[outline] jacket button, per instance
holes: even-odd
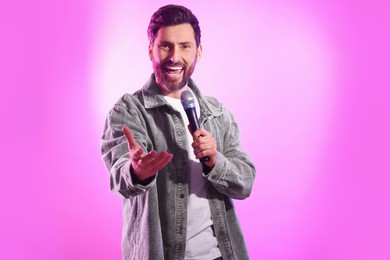
[[[182,194],[181,193],[180,198],[184,198],[185,196],[186,195]]]

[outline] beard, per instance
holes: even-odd
[[[169,60],[162,63],[158,63],[153,60],[153,68],[155,75],[157,83],[161,89],[165,93],[172,93],[177,91],[181,89],[186,86],[195,69],[196,61],[193,62],[189,67],[184,64],[180,62],[175,63]],[[182,79],[172,79],[168,74],[167,66],[174,67],[180,67],[184,68],[180,72]]]

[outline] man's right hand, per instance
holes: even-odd
[[[130,157],[131,161],[131,165],[136,178],[142,181],[147,179],[155,175],[159,171],[167,165],[172,159],[173,155],[163,151],[160,153],[154,150],[148,153],[145,152],[142,148],[136,141],[130,129],[125,125],[122,130],[127,140],[128,144]]]

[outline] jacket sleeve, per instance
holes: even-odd
[[[130,170],[130,160],[127,140],[126,139],[122,131],[122,127],[126,125],[130,128],[133,133],[135,138],[140,145],[146,151],[148,146],[149,140],[146,133],[145,123],[141,120],[140,111],[130,102],[131,96],[126,94],[112,109],[106,119],[105,126],[101,142],[101,150],[102,158],[110,174],[110,186],[112,191],[126,198],[144,193],[154,185],[155,179],[146,185],[142,185],[134,182]]]
[[[240,143],[240,133],[238,125],[229,111],[222,107],[222,115],[210,120],[216,120],[215,129],[212,130],[213,134],[220,135],[216,138],[219,140],[217,159],[217,163],[211,171],[205,176],[218,191],[225,195],[235,199],[244,199],[250,196],[256,173],[255,167],[247,154],[243,150]]]

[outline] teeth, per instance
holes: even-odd
[[[172,70],[182,70],[182,67],[167,67],[167,69]]]

